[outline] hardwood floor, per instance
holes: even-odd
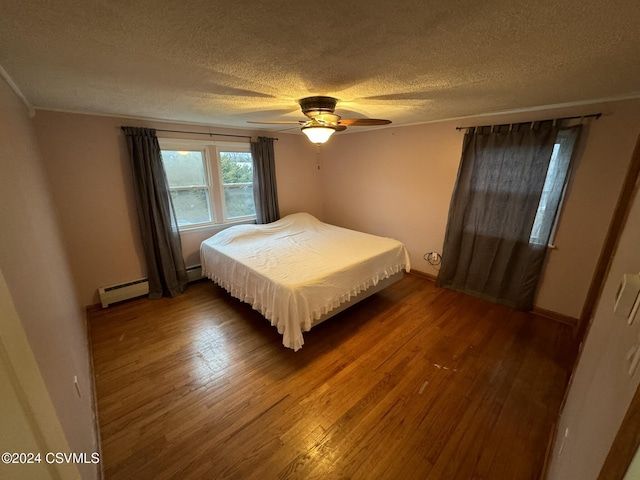
[[[135,300],[91,314],[91,330],[105,479],[184,479],[188,478],[283,479],[537,479],[541,471],[548,438],[562,399],[574,351],[570,327],[436,287],[432,282],[409,274],[403,280],[305,333],[305,345],[298,353],[281,346],[281,335],[260,315],[207,280],[191,285],[185,294],[175,299]]]

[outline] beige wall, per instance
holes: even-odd
[[[99,287],[146,277],[141,243],[139,237],[130,166],[125,139],[120,127],[124,125],[141,126],[173,130],[210,131],[199,126],[44,111],[38,110],[34,120],[38,139],[43,155],[46,170],[51,180],[53,197],[60,214],[60,227],[71,254],[70,261],[73,278],[81,303],[87,305],[99,303],[97,291]],[[303,210],[322,217],[319,173],[316,167],[313,147],[300,135],[278,133],[275,146],[277,178],[281,211],[282,215]],[[199,264],[199,244],[214,233],[213,229],[183,234],[183,252],[188,266]],[[259,135],[257,131],[237,131],[215,128],[216,133],[234,133],[244,135]],[[173,134],[158,132],[159,136],[178,138],[204,138],[199,136]],[[236,141],[228,137],[218,137],[225,141]]]
[[[592,120],[583,137],[560,219],[555,242],[557,249],[550,251],[536,303],[538,307],[576,318],[580,313],[640,126],[640,99],[610,103],[507,115],[498,115],[405,127],[390,128],[333,137],[322,149],[322,177],[325,221],[347,227],[396,238],[404,242],[410,251],[413,268],[429,273],[437,273],[422,257],[428,251],[442,251],[449,204],[460,160],[463,132],[456,131],[455,126],[497,124],[603,112],[603,118]]]
[[[560,417],[558,433],[549,474],[549,480],[579,479],[584,480],[597,479],[608,452],[640,381],[640,368],[631,377],[628,373],[629,363],[626,357],[631,348],[640,344],[640,312],[636,316],[634,323],[630,327],[625,317],[614,314],[613,310],[616,294],[624,273],[640,273],[640,196],[637,192],[616,252],[584,346],[580,360],[573,377],[565,405]],[[568,436],[564,438],[568,428]]]
[[[97,452],[97,436],[95,431],[88,349],[84,313],[75,291],[58,222],[31,122],[26,109],[6,84],[0,79],[0,208],[0,269],[4,275],[10,295],[35,357],[72,452]],[[79,468],[86,478],[97,478],[97,469],[90,465],[84,465]],[[73,376],[78,377],[82,398],[77,395]]]

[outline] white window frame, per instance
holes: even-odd
[[[234,152],[251,153],[249,144],[237,142],[227,142],[208,140],[200,140],[165,138],[158,138],[161,150],[182,151],[201,151],[205,169],[205,180],[208,193],[211,221],[179,226],[180,232],[199,230],[219,226],[224,226],[255,221],[256,215],[228,218],[225,214],[226,210],[222,172],[220,166],[220,152]]]

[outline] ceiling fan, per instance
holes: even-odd
[[[330,138],[333,133],[344,130],[349,126],[367,126],[386,125],[392,123],[390,120],[362,118],[356,119],[343,119],[338,115],[334,114],[337,101],[336,98],[325,96],[314,96],[301,99],[299,102],[302,112],[309,119],[296,121],[250,121],[247,123],[266,124],[299,124],[303,133],[308,137],[311,142],[318,144],[324,143]]]

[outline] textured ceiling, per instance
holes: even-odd
[[[504,0],[482,1],[428,0],[258,1],[198,0],[0,0],[0,64],[31,104],[39,108],[173,120],[214,125],[248,127],[246,120],[302,119],[296,100],[309,95],[331,95],[340,99],[337,112],[345,117],[387,118],[400,125],[473,115],[603,99],[640,96],[640,0]]]

